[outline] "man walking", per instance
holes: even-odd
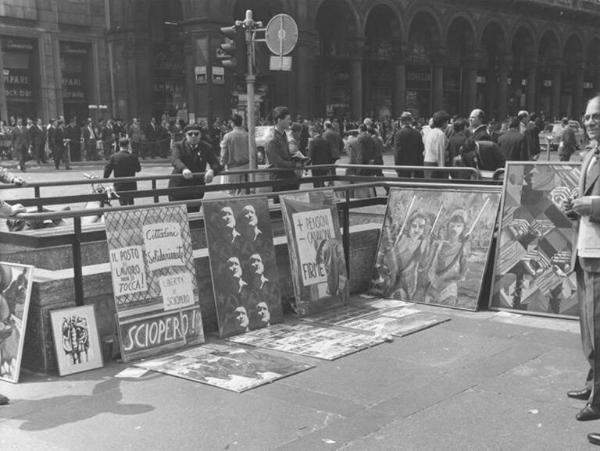
[[[563,132],[562,132],[561,141],[559,145],[558,153],[560,161],[569,161],[572,155],[576,150],[577,146],[574,129],[569,125],[568,119],[566,117],[562,119]]]
[[[450,117],[446,111],[441,110],[433,114],[432,121],[432,125],[431,130],[426,133],[423,138],[424,146],[424,166],[432,166],[445,167],[445,154],[447,146],[447,138],[445,133]],[[425,178],[442,178],[447,177],[447,174],[441,171],[437,171],[425,170]]]
[[[518,119],[513,117],[509,120],[508,130],[498,138],[498,145],[504,156],[507,161],[529,161],[529,157],[528,148],[525,136],[519,132],[519,125],[520,123]]]
[[[403,112],[399,118],[400,128],[393,136],[392,140],[394,151],[394,164],[397,166],[423,166],[423,152],[424,148],[423,141],[421,134],[412,127],[413,117],[410,112]],[[409,174],[411,178],[423,176],[421,171],[410,171]],[[407,171],[397,170],[398,177],[406,176]]]
[[[109,178],[113,170],[115,178],[122,177],[134,177],[136,173],[142,171],[138,157],[130,153],[129,148],[129,141],[126,137],[119,140],[119,151],[115,154],[111,156],[109,162],[105,165],[103,178]],[[134,181],[124,181],[122,182],[114,181],[114,188],[119,196],[119,201],[120,205],[134,205],[134,198],[123,194],[124,191],[137,191],[137,183]]]
[[[232,130],[225,134],[220,144],[221,152],[220,162],[228,172],[235,172],[249,169],[249,143],[248,132],[242,127],[243,117],[238,114],[234,114],[231,120]],[[245,182],[246,174],[232,174],[227,176],[226,183],[232,184]],[[229,191],[232,196],[243,194],[243,188],[235,188]]]
[[[38,164],[47,162],[46,159],[45,149],[46,139],[46,133],[43,127],[41,118],[38,118],[36,124],[31,123],[31,125],[28,130],[29,135],[29,139],[32,151],[32,157],[36,160]]]
[[[29,135],[27,129],[23,126],[23,122],[22,118],[18,118],[16,127],[12,129],[11,136],[11,145],[14,153],[18,154],[19,162],[19,167],[22,172],[26,172],[26,164],[28,153],[30,146]]]
[[[317,133],[309,143],[308,156],[312,165],[327,165],[334,164],[335,159],[332,154],[332,145],[325,137],[326,132],[322,133],[319,125],[315,125],[315,130]],[[323,177],[331,174],[333,172],[329,169],[317,169],[311,169],[311,173],[313,177]],[[316,180],[312,183],[315,188],[320,187],[324,187],[325,185],[324,181],[320,180]]]

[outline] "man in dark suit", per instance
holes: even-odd
[[[119,151],[115,154],[111,156],[109,161],[104,168],[103,178],[108,178],[114,170],[114,178],[123,177],[134,177],[137,172],[140,172],[141,168],[138,157],[129,152],[129,140],[122,137],[119,141]],[[119,201],[121,205],[133,205],[134,201],[133,197],[126,196],[121,192],[126,191],[137,191],[137,183],[134,181],[128,181],[122,182],[114,181],[114,187],[120,197]]]
[[[64,137],[68,155],[69,161],[81,161],[81,129],[77,123],[77,118],[73,117],[70,122],[63,130]]]
[[[332,154],[332,144],[325,139],[325,133],[319,133],[309,142],[308,155],[312,165],[327,165],[334,164],[336,159]],[[332,173],[332,169],[311,169],[312,177],[319,177],[326,176]],[[321,180],[315,180],[313,184],[315,188],[325,186],[325,182]],[[315,127],[319,127],[317,124]]]
[[[179,193],[173,193],[169,195],[169,201],[175,201],[201,199],[204,197],[204,191],[200,188],[206,184],[212,182],[214,176],[218,174],[221,169],[219,161],[219,157],[210,144],[201,138],[201,127],[197,124],[190,124],[184,128],[185,139],[179,142],[174,142],[172,150],[172,164],[174,168],[171,174],[182,174],[183,177],[174,178],[169,181],[169,188],[188,188],[193,192]],[[199,211],[199,206],[188,207],[188,212],[195,212]],[[204,175],[193,175],[200,172],[204,172]],[[208,170],[205,168],[209,166]]]
[[[558,153],[560,161],[569,161],[572,154],[577,150],[577,146],[574,129],[570,126],[567,118],[563,118],[562,121],[563,130],[561,138],[561,142],[559,146]]]
[[[397,166],[423,166],[423,154],[424,146],[422,137],[420,133],[412,127],[413,119],[412,114],[408,112],[403,112],[400,117],[400,123],[401,127],[394,135],[392,139],[394,152],[394,164]],[[423,177],[422,171],[412,171],[410,172],[398,170],[397,173],[399,177],[405,176],[408,174],[412,177]]]
[[[81,142],[83,146],[85,156],[87,160],[98,160],[99,158],[97,150],[97,131],[93,123],[91,118],[89,118],[85,126],[81,130]]]
[[[473,137],[469,137],[465,141],[462,147],[462,154],[461,154],[463,166],[476,168],[485,171],[494,171],[501,168],[504,168],[506,160],[503,154],[500,150],[497,144],[491,141],[476,141]]]
[[[583,350],[590,366],[584,388],[580,390],[568,391],[567,396],[588,401],[586,405],[575,417],[580,421],[592,420],[600,418],[600,354],[596,348],[600,342],[600,188],[600,96],[596,96],[588,102],[584,118],[584,124],[591,143],[582,163],[578,198],[565,201],[563,207],[567,216],[575,221],[571,266],[576,272],[578,289],[580,326]],[[600,444],[600,434],[588,434],[591,443]]]
[[[471,130],[473,136],[476,141],[491,141],[491,138],[487,130],[487,126],[485,122],[485,114],[483,110],[479,109],[474,109],[471,113],[469,119]]]
[[[30,144],[28,130],[24,127],[23,123],[22,118],[18,118],[16,127],[12,129],[11,136],[11,145],[14,153],[18,154],[19,160],[19,166],[21,171],[26,172],[26,162]]]
[[[525,136],[519,132],[519,120],[516,118],[511,118],[509,124],[509,129],[498,138],[498,145],[507,160],[512,161],[528,161],[529,157],[528,148]]]
[[[31,123],[31,125],[28,129],[29,138],[32,150],[33,158],[35,158],[38,164],[42,163],[46,164],[46,155],[44,150],[46,141],[46,133],[42,124],[42,120],[38,118],[36,124]]]

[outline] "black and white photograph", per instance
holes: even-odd
[[[277,269],[269,214],[266,198],[257,197],[243,200],[204,201],[203,212],[206,218],[206,231],[212,279],[220,336],[223,337],[269,326],[282,320],[282,310]]]

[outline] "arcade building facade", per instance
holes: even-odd
[[[0,93],[0,120],[16,115],[47,118],[58,116],[99,119],[109,117],[148,119],[163,116],[212,120],[229,116],[235,110],[243,111],[246,101],[244,76],[222,68],[215,54],[224,37],[218,29],[244,17],[247,8],[265,24],[276,14],[287,13],[297,21],[300,39],[293,53],[292,71],[268,71],[269,53],[264,43],[257,43],[257,110],[263,119],[276,104],[287,104],[294,113],[309,117],[333,116],[350,118],[397,116],[405,109],[425,118],[438,109],[465,116],[474,107],[484,108],[490,118],[501,119],[522,109],[544,113],[548,119],[581,116],[585,101],[600,90],[600,3],[592,0],[120,0],[0,0],[0,67],[4,88]]]

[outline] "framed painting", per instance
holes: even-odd
[[[102,354],[93,305],[56,310],[50,312],[53,335],[59,373],[60,376],[68,375],[102,367]]]
[[[370,290],[372,294],[402,300],[472,310],[477,309],[486,265],[488,261],[500,198],[500,190],[495,188],[475,187],[444,190],[432,189],[392,189],[389,195],[387,208],[377,253],[373,276]]]
[[[31,266],[5,262],[0,262],[0,379],[17,384],[19,378],[27,320],[31,295],[33,267]]]
[[[571,270],[572,230],[573,223],[567,218],[561,208],[562,201],[577,195],[581,164],[573,162],[508,162],[506,167],[503,198],[497,243],[490,308],[514,310],[518,312],[564,316],[578,316],[578,308],[576,276]]]
[[[283,317],[278,277],[268,204],[265,196],[239,199],[206,200],[203,204],[203,208],[214,296],[220,337],[225,337],[269,326],[282,321]]]

